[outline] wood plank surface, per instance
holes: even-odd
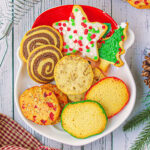
[[[133,30],[135,34],[136,40],[134,44],[128,51],[126,55],[127,62],[133,74],[134,78],[136,82],[138,92],[137,95],[137,99],[136,106],[133,113],[130,117],[134,115],[138,111],[140,111],[143,107],[140,102],[140,100],[148,90],[143,83],[143,78],[141,77],[143,53],[144,49],[150,49],[150,10],[138,10],[129,5],[128,3],[121,0],[113,0],[115,1],[109,0],[43,0],[31,9],[29,13],[24,16],[18,25],[15,25],[10,34],[8,38],[9,49],[3,64],[0,70],[0,112],[6,114],[14,119],[26,129],[31,133],[42,143],[47,146],[52,147],[58,148],[64,150],[128,150],[131,144],[139,132],[141,130],[142,126],[134,131],[129,133],[124,133],[122,130],[122,126],[120,127],[112,133],[103,138],[91,143],[84,146],[78,147],[70,146],[56,142],[52,140],[46,138],[40,135],[27,126],[20,117],[17,111],[16,107],[14,103],[14,89],[16,76],[19,64],[17,58],[17,53],[20,42],[25,33],[31,28],[34,21],[38,15],[46,10],[57,6],[71,4],[75,4],[88,5],[96,7],[103,10],[113,17],[118,24],[124,21],[129,22],[129,25]]]

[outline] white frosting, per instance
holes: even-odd
[[[120,26],[123,28],[126,28],[127,24],[124,22],[122,22]]]
[[[73,13],[75,18],[74,21],[75,25],[73,27],[72,25],[72,21],[71,17],[69,17],[69,21],[62,21],[58,22],[53,25],[61,34],[62,31],[63,35],[64,41],[66,44],[64,47],[64,49],[68,52],[66,53],[71,53],[73,52],[72,49],[78,51],[79,51],[79,47],[81,49],[82,47],[82,51],[81,52],[83,56],[86,56],[92,59],[97,59],[99,58],[97,50],[97,42],[100,38],[105,32],[106,30],[106,26],[98,22],[93,22],[95,23],[89,22],[88,23],[86,16],[83,15],[82,10],[82,9],[76,6],[74,6],[72,12]],[[87,40],[88,34],[84,34],[85,29],[90,29],[88,28],[92,26],[95,30],[95,31],[99,31],[99,33],[95,33],[91,31],[89,31],[87,32],[92,34],[91,35],[95,34],[95,37],[90,40],[94,42],[93,43],[92,45],[88,39]],[[86,21],[85,23],[87,27],[84,27],[81,25],[85,20],[83,22],[83,18],[86,18]],[[82,46],[78,43],[73,42],[76,40],[77,41],[82,41]],[[67,44],[71,50],[65,48]],[[71,30],[69,31],[67,31],[68,26]],[[77,30],[77,33],[74,33],[74,30]],[[66,27],[63,26],[64,22],[66,25]],[[81,40],[78,38],[83,37],[83,39]],[[70,38],[68,37],[72,35],[72,38]],[[87,51],[87,47],[88,45],[89,49]],[[60,28],[63,28],[61,32]],[[59,26],[58,24],[59,22]],[[89,37],[91,37],[90,35]]]

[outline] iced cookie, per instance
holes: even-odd
[[[19,101],[20,107],[23,114],[26,118],[32,121],[37,124],[44,125],[50,125],[55,123],[58,118],[60,114],[60,108],[59,103],[55,95],[52,91],[48,90],[47,89],[36,86],[31,88],[30,88],[24,91],[21,95]]]
[[[39,83],[48,83],[54,79],[54,69],[57,62],[62,58],[62,54],[60,50],[54,46],[52,45],[44,45],[46,46],[41,46],[33,50],[30,55],[27,62],[27,67],[28,73],[33,80]]]
[[[59,50],[62,50],[62,47],[63,43],[62,38],[60,34],[57,30],[52,27],[43,25],[44,26],[40,26],[32,29],[27,32],[23,38],[20,45],[20,56],[24,62],[27,62],[27,60],[31,52],[36,48],[43,45],[50,45],[48,44],[56,46]]]
[[[127,34],[128,25],[127,23],[123,23],[118,27],[119,28],[115,30],[112,36],[101,41],[101,45],[99,49],[100,63],[100,69],[105,72],[106,72],[110,64],[114,64],[112,65],[119,67],[123,65],[124,64],[122,60],[120,59],[120,55],[124,54],[125,52],[125,50],[123,46],[124,42],[127,38],[126,32]]]
[[[105,112],[103,108],[99,103],[95,101],[87,100],[88,101],[83,101],[71,103],[67,104],[64,108],[61,115],[61,122],[63,129],[71,135],[77,138],[81,138],[81,139],[89,137],[95,135],[100,134],[106,128],[107,122],[107,117]]]
[[[82,8],[81,6],[75,5],[72,10],[71,16],[69,17],[69,21],[65,20],[60,21],[53,24],[53,27],[57,29],[63,36],[64,41],[63,46],[63,52],[68,54],[69,56],[71,53],[75,53],[76,51],[80,51],[82,54],[82,56],[86,56],[91,59],[95,61],[97,61],[99,58],[97,45],[97,41],[104,35],[107,30],[107,25],[103,24],[99,22],[90,22],[88,19],[88,18]]]
[[[150,9],[150,0],[127,0],[129,4],[130,4],[134,7],[140,9]]]
[[[88,90],[92,84],[93,80],[93,72],[91,67],[87,60],[83,59],[82,57],[78,56],[70,55],[72,56],[66,56],[64,57],[56,64],[54,72],[54,76],[56,83],[57,87],[64,93],[68,95],[76,95],[81,94]]]
[[[85,95],[85,100],[88,99],[94,100],[98,102],[102,105],[106,112],[108,118],[110,118],[112,117],[121,111],[125,106],[128,103],[129,99],[129,93],[128,89],[126,85],[123,81],[118,78],[114,77],[106,77],[95,84],[89,89]]]

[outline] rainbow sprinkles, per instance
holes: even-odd
[[[86,15],[83,10],[80,6],[73,6],[72,12],[70,18],[69,16],[69,21],[65,20],[60,21],[53,24],[53,27],[57,29],[63,36],[64,40],[63,47],[63,52],[69,55],[78,51],[80,51],[83,57],[87,56],[89,58],[95,61],[97,61],[99,58],[98,50],[97,45],[97,41],[106,33],[107,29],[107,25],[97,22],[89,22],[89,21]]]

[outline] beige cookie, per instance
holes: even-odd
[[[89,89],[93,82],[93,72],[91,66],[88,62],[88,61],[79,56],[76,56],[72,55],[70,56],[66,56],[64,57],[56,64],[54,72],[54,76],[56,83],[57,87],[64,93],[68,95],[77,95],[81,94],[85,92]]]

